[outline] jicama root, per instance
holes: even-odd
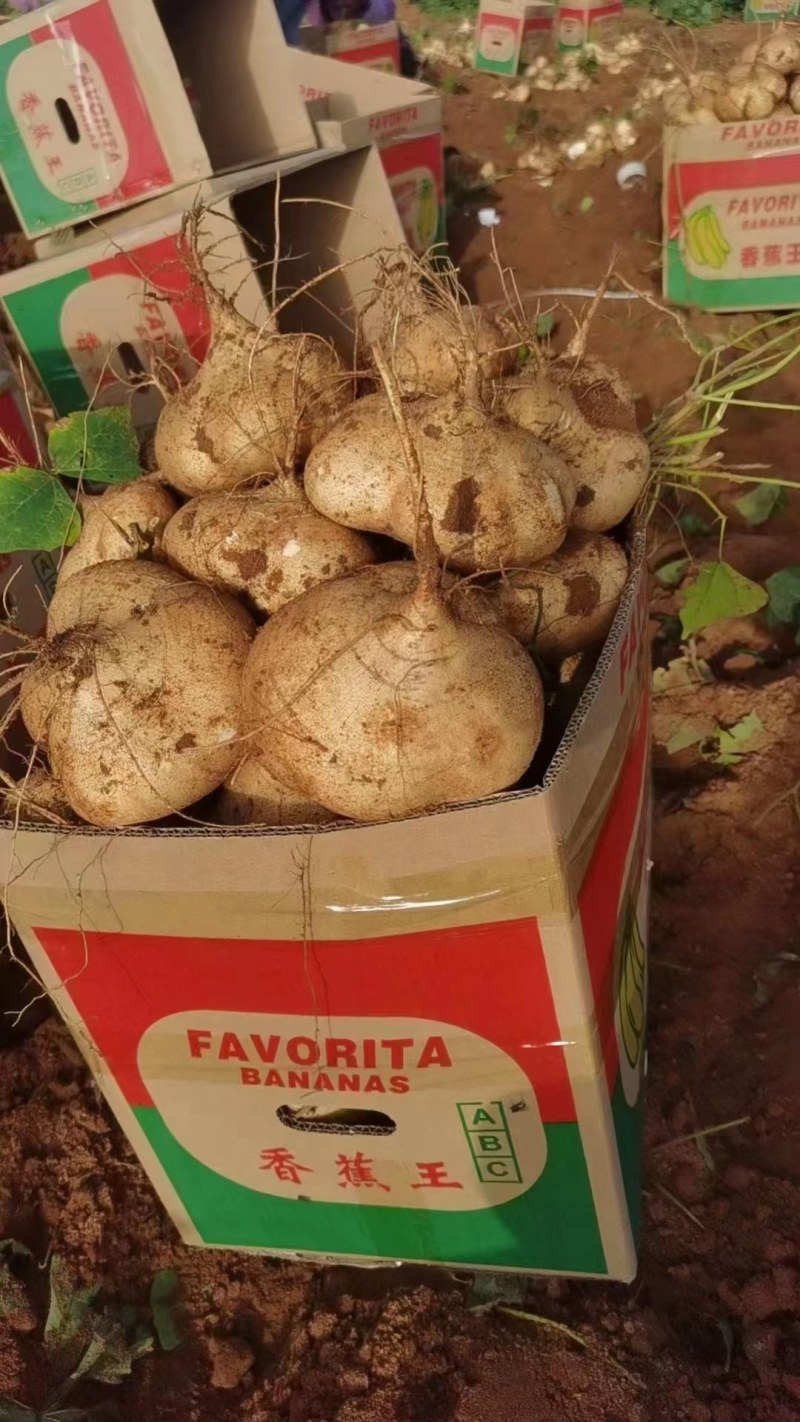
[[[783,25],[778,23],[773,32],[763,39],[758,39],[747,45],[741,55],[741,66],[760,63],[782,75],[787,76],[800,70],[800,39]]]
[[[56,825],[74,823],[78,819],[64,797],[62,789],[49,771],[42,767],[34,766],[23,780],[18,783],[15,789],[5,788],[0,798],[0,812],[7,817],[22,822]]]
[[[471,399],[460,393],[432,400],[413,401],[406,412],[421,469],[439,557],[453,568],[468,572],[532,564],[556,549],[564,539],[575,497],[575,482],[572,471],[558,454],[508,420],[489,416],[473,386]],[[314,506],[329,518],[348,527],[383,533],[413,547],[417,531],[418,497],[406,474],[396,422],[386,397],[377,394],[358,401],[311,452],[305,472],[306,493]]]
[[[632,395],[619,374],[589,356],[573,361],[566,357],[553,362],[543,372],[534,366],[495,387],[500,408],[513,420],[548,445],[573,469],[576,482],[575,502],[570,521],[573,527],[590,532],[603,532],[615,527],[632,509],[647,484],[650,465],[649,447],[638,432]]]
[[[115,625],[135,616],[141,616],[153,602],[162,600],[167,593],[185,587],[186,579],[169,567],[145,560],[133,561],[124,560],[94,564],[77,572],[64,583],[59,579],[48,610],[47,637],[51,638],[79,626]]]
[[[345,574],[377,560],[377,553],[367,538],[324,517],[310,504],[298,482],[290,476],[279,476],[272,484],[244,493],[216,493],[191,500],[176,513],[164,532],[164,550],[170,564],[180,572],[235,594],[244,594],[258,612],[269,614],[318,583]]]
[[[274,776],[308,800],[325,805],[334,815],[369,821],[388,819],[494,793],[516,782],[530,763],[542,730],[543,696],[539,679],[527,653],[504,631],[469,621],[444,605],[437,591],[418,585],[418,572],[414,564],[388,564],[364,569],[349,577],[321,585],[278,611],[258,634],[244,672],[243,691],[246,724],[256,752]]]
[[[85,495],[78,501],[83,524],[80,537],[73,547],[68,550],[59,568],[58,581],[60,586],[82,569],[103,562],[138,558],[144,556],[159,558],[163,529],[178,507],[177,499],[160,483],[158,476],[147,475],[127,484],[110,487],[100,496]]]
[[[218,787],[240,759],[240,680],[254,626],[238,603],[204,586],[185,582],[138,608],[127,620],[81,625],[54,637],[25,671],[19,694],[25,728],[47,754],[66,801],[83,820],[100,827],[118,827],[153,821],[190,806]],[[100,564],[68,581],[65,593],[81,578],[105,572],[112,564]],[[119,568],[137,567],[124,562]]]
[[[365,568],[347,578],[325,583],[280,609],[256,637],[243,678],[244,715],[251,749],[278,780],[339,816],[374,822],[492,794],[514,784],[527,768],[542,734],[544,699],[541,681],[527,653],[503,630],[471,621],[465,608],[443,601],[434,535],[419,462],[394,378],[381,350],[373,352],[397,427],[403,461],[418,498],[417,564],[389,564]]]
[[[720,120],[725,121],[756,119],[770,117],[777,104],[785,98],[787,90],[787,82],[784,76],[763,62],[757,61],[735,65],[725,74],[722,86],[714,96],[714,110]]]
[[[423,279],[419,265],[402,258],[386,268],[379,280],[377,299],[362,321],[366,338],[371,344],[377,342],[388,354],[401,395],[408,398],[448,394],[459,387],[465,367],[473,360],[481,378],[490,381],[513,369],[515,358],[514,342],[495,317],[481,308],[460,302],[458,294],[442,281]]]
[[[275,826],[325,824],[334,820],[335,816],[319,804],[310,801],[278,782],[270,773],[255,754],[247,754],[227,779],[217,794],[215,805],[215,818],[221,823],[233,825],[254,825]]]
[[[330,345],[318,336],[306,334],[280,334],[270,321],[260,332],[242,317],[208,282],[204,284],[212,321],[212,345],[207,358],[189,383],[168,401],[161,411],[155,437],[155,457],[163,477],[180,492],[193,496],[265,481],[281,472],[291,472],[353,399],[353,380]]]
[[[525,645],[534,646],[539,655],[548,660],[562,660],[601,644],[610,630],[628,576],[628,564],[624,550],[614,540],[603,534],[589,534],[572,531],[560,550],[530,570],[509,572],[489,590],[502,624]]]

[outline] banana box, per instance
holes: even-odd
[[[63,415],[94,401],[95,406],[129,403],[136,425],[144,429],[154,423],[163,402],[152,374],[166,366],[180,379],[189,379],[207,350],[209,335],[207,310],[195,287],[182,248],[181,231],[186,213],[198,199],[205,205],[200,234],[208,274],[246,317],[259,324],[268,312],[262,275],[269,272],[275,245],[274,196],[276,180],[281,184],[279,291],[287,291],[347,258],[349,264],[317,289],[319,300],[287,306],[281,320],[286,329],[296,320],[340,343],[347,358],[353,357],[345,321],[333,317],[325,306],[356,312],[374,273],[373,249],[404,240],[382,163],[371,147],[349,152],[326,149],[189,187],[108,219],[98,228],[68,229],[40,240],[36,247],[40,260],[0,278],[0,302],[57,413]]]
[[[46,609],[54,590],[57,573],[56,561],[49,552],[0,552],[0,656],[10,656],[20,650],[20,642],[9,629],[35,637],[43,634],[46,621]],[[18,383],[10,354],[0,340],[0,472],[21,465],[37,468],[41,463],[39,451],[47,446],[44,431],[40,424],[35,428],[30,405]],[[12,691],[0,691],[0,719],[7,712],[16,694]],[[13,729],[10,734],[9,751],[11,760],[19,738]]]
[[[419,254],[445,239],[445,204],[440,95],[429,86],[395,76],[362,69],[344,68],[339,61],[297,49],[290,51],[289,65],[315,124],[319,141],[324,148],[333,145],[348,148],[374,142],[380,155],[408,245]]]
[[[401,74],[400,31],[396,22],[391,21],[381,24],[360,24],[355,22],[343,21],[325,25],[318,5],[312,5],[306,13],[307,20],[299,29],[299,44],[301,48],[344,62],[396,75]]]
[[[516,75],[521,64],[528,64],[539,54],[549,49],[552,45],[555,5],[550,3],[537,3],[532,0],[481,0],[475,28],[474,68],[498,75],[511,76]]]
[[[800,10],[800,0],[748,0],[745,6],[744,21],[767,23],[796,18]]]
[[[589,43],[601,43],[609,41],[617,33],[623,12],[623,0],[564,0],[557,5],[556,23],[557,45],[560,51],[579,50]]]
[[[635,535],[628,585],[598,666],[558,745],[529,787],[397,822],[290,830],[147,826],[113,833],[82,827],[0,828],[0,871],[11,919],[180,1234],[190,1244],[367,1264],[404,1260],[475,1269],[551,1272],[630,1280],[636,1271],[645,1049],[649,862],[648,653],[644,535]]]
[[[218,173],[270,161],[316,147],[313,129],[285,70],[283,35],[272,0],[251,0],[246,4],[223,4],[213,0],[168,5],[151,0],[53,0],[45,9],[23,14],[0,25],[0,119],[3,135],[0,162],[3,182],[27,236],[34,237],[135,204],[176,187]]]
[[[663,290],[666,297],[677,304],[718,311],[775,310],[800,308],[800,117],[793,116],[664,130],[663,228]]]

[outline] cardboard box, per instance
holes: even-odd
[[[481,0],[476,23],[474,69],[507,76],[516,75],[521,64],[529,64],[536,56],[552,48],[555,5],[550,3],[538,3],[533,0]]]
[[[663,293],[670,301],[709,310],[729,311],[793,309],[800,306],[800,117],[789,117],[664,130],[663,229]]]
[[[313,130],[284,69],[286,48],[273,0],[80,0],[55,0],[45,8],[0,25],[0,120],[3,128],[2,177],[24,231],[32,237],[132,204],[216,172],[246,167],[314,148]]]
[[[56,559],[49,553],[0,553],[0,655],[19,651],[20,642],[6,630],[9,624],[30,636],[39,636],[44,632],[47,606],[54,590],[57,571]],[[41,462],[37,448],[45,448],[43,432],[34,433],[27,404],[20,388],[6,346],[0,341],[0,471],[22,464],[38,468]],[[0,719],[4,716],[17,691],[0,692]],[[12,744],[19,739],[14,734]]]
[[[307,831],[160,829],[0,831],[0,872],[10,917],[159,1194],[186,1242],[356,1262],[416,1260],[462,1267],[585,1274],[629,1280],[635,1272],[639,1204],[648,877],[648,668],[643,538],[637,537],[629,585],[600,662],[540,787],[398,822]]]
[[[440,95],[429,86],[393,76],[345,69],[335,60],[294,49],[289,64],[315,123],[318,138],[323,147],[357,147],[374,142],[378,148],[408,244],[419,254],[445,239],[445,198]]]
[[[22,391],[19,386],[7,348],[0,341],[0,470],[20,464],[39,468],[40,461],[37,449],[37,439],[32,428],[30,414]],[[39,448],[43,447],[43,436],[39,433]]]
[[[541,54],[551,54],[555,46],[554,27],[556,9],[554,3],[528,3],[525,7],[525,17],[520,58],[520,64],[525,67]]]
[[[400,42],[399,27],[394,21],[378,25],[368,25],[346,22],[327,25],[320,23],[303,24],[300,29],[300,45],[303,49],[344,62],[378,70],[388,74],[400,75],[401,69]]]
[[[154,422],[161,405],[160,393],[147,379],[159,362],[166,362],[180,377],[188,379],[208,347],[208,318],[181,253],[180,232],[185,212],[199,196],[208,206],[201,227],[208,271],[246,317],[260,323],[268,312],[263,286],[269,284],[275,247],[274,184],[279,178],[283,199],[280,222],[281,254],[278,288],[282,295],[346,258],[350,265],[322,285],[311,298],[287,308],[281,322],[289,330],[298,319],[336,341],[349,357],[353,354],[346,323],[330,312],[358,310],[375,267],[367,255],[379,246],[404,241],[382,165],[371,148],[347,153],[322,151],[205,183],[164,197],[108,221],[99,229],[73,231],[60,241],[45,238],[45,259],[0,278],[0,301],[59,415],[86,405],[94,395],[96,406],[131,401],[135,420],[142,427]]]
[[[745,21],[766,23],[795,18],[800,11],[800,0],[748,0],[745,6],[744,17]]]
[[[603,43],[614,37],[618,30],[623,11],[623,0],[566,0],[566,3],[558,3],[556,21],[557,41],[559,50],[563,51],[581,49],[588,43]]]

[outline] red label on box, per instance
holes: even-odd
[[[108,0],[101,0],[62,19],[54,18],[29,34],[39,58],[31,60],[32,65],[40,64],[50,86],[54,83],[64,92],[42,94],[43,100],[59,100],[68,106],[78,134],[77,141],[53,124],[53,173],[60,178],[59,196],[65,201],[95,201],[100,208],[146,195],[153,189],[168,186],[173,179]],[[92,157],[88,169],[82,157],[76,168],[69,146]],[[58,66],[54,52],[45,69],[42,49],[58,50]]]

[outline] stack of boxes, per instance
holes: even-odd
[[[474,65],[476,69],[511,78],[542,53],[549,53],[553,47],[555,5],[547,0],[480,0],[475,29],[475,44]]]
[[[445,198],[441,128],[441,101],[438,93],[427,85],[371,71],[368,67],[344,69],[336,60],[294,49],[290,53],[290,71],[315,120],[318,138],[323,147],[334,149],[344,145],[349,151],[373,142],[378,148],[408,244],[419,254],[444,239]]]
[[[378,70],[388,74],[401,74],[400,32],[397,24],[393,19],[379,24],[360,24],[356,22],[340,22],[325,25],[319,4],[312,4],[306,14],[306,21],[300,28],[299,43],[301,48],[344,62]]]
[[[209,272],[247,318],[263,320],[276,250],[275,183],[280,183],[278,288],[282,294],[346,259],[345,269],[320,287],[302,318],[347,345],[340,312],[354,320],[373,273],[372,251],[404,239],[385,169],[398,190],[397,146],[420,132],[410,115],[424,109],[438,160],[417,164],[423,217],[405,197],[404,226],[433,240],[441,232],[441,146],[438,103],[423,87],[287,49],[272,0],[57,0],[0,28],[1,175],[22,227],[34,244],[37,262],[0,279],[0,301],[58,414],[86,405],[131,402],[137,424],[151,424],[161,400],[148,376],[163,361],[183,379],[206,352],[209,320],[182,251],[181,227],[186,210],[203,203],[202,236]],[[367,97],[348,98],[349,83],[361,79],[401,86],[386,97],[369,86]],[[321,82],[293,69],[293,59],[327,66],[324,103]],[[407,118],[382,129],[382,117],[399,109]],[[380,140],[382,163],[370,145]],[[287,307],[286,321],[301,319]]]

